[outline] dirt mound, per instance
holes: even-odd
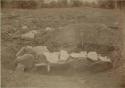
[[[65,48],[65,49],[70,51],[73,50],[75,51],[79,49],[80,50],[84,50],[89,51],[93,50],[103,52],[111,51],[116,47],[120,46],[121,42],[120,31],[118,30],[113,29],[109,28],[108,27],[107,25],[99,24],[87,24],[83,23],[85,24],[76,24],[65,26],[60,29],[57,28],[55,31],[49,32],[41,32],[40,35],[37,36],[36,42],[47,45],[49,47],[53,47],[53,49]]]

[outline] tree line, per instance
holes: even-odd
[[[53,8],[68,7],[91,7],[106,8],[111,8],[109,9],[117,8],[121,8],[125,6],[125,1],[121,0],[98,0],[98,3],[92,2],[91,3],[86,1],[84,2],[78,0],[74,0],[70,3],[67,2],[67,0],[61,0],[57,2],[56,1],[52,1],[49,3],[44,3],[44,0],[1,0],[1,5],[4,9],[4,7],[7,8],[21,8],[26,9],[24,8],[28,9],[32,9],[43,8]]]

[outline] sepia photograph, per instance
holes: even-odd
[[[1,44],[0,50],[1,52],[1,88],[125,88],[125,0],[0,0],[0,12]]]

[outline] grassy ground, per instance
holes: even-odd
[[[16,53],[22,46],[27,45],[47,45],[49,49],[54,51],[59,50],[61,46],[62,47],[70,51],[76,51],[85,50],[89,51],[94,50],[101,53],[108,53],[113,50],[114,46],[120,46],[121,44],[121,32],[118,27],[119,19],[119,13],[118,13],[113,10],[102,9],[94,8],[63,8],[57,9],[59,8],[55,8],[51,9],[39,9],[35,10],[11,9],[3,9],[2,12],[2,51],[2,86],[5,87],[20,87],[24,86],[31,87],[56,88],[54,87],[61,88],[95,88],[120,88],[120,80],[113,76],[114,73],[112,71],[108,72],[96,73],[88,72],[84,72],[81,74],[76,73],[78,72],[62,71],[58,73],[56,71],[48,74],[28,73],[17,74],[12,71],[10,71],[14,69],[13,62],[14,61],[16,57],[15,56]],[[42,34],[37,36],[36,40],[32,41],[26,41],[15,38],[14,37],[19,35],[22,33],[29,31],[30,30],[39,30]],[[45,27],[49,27],[48,26],[56,29],[56,31],[48,33],[44,32]],[[27,26],[28,28],[27,29],[23,29],[22,26]],[[82,42],[83,40],[83,44],[82,46]]]

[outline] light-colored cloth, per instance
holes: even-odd
[[[40,54],[37,56],[36,63],[46,63],[47,65],[48,62],[45,55],[44,54]]]
[[[87,56],[90,60],[95,61],[99,60],[98,59],[98,54],[97,53],[93,51],[94,52],[88,52]]]
[[[81,51],[80,53],[82,58],[87,58],[87,51]]]
[[[104,56],[99,55],[98,57],[100,61],[107,62],[112,62],[111,59],[110,59],[106,56],[102,57]]]
[[[66,62],[68,60],[69,56],[68,52],[64,50],[59,51],[61,52],[45,52],[44,55],[45,55],[47,60],[49,63],[62,64]]]
[[[44,56],[45,55],[48,62],[51,63],[58,63],[59,59],[59,52],[51,52],[53,53],[49,52],[44,52]]]
[[[87,56],[87,52],[86,51],[82,51],[79,53],[71,53],[70,56],[74,58],[86,58]]]
[[[69,57],[69,55],[67,51],[63,50],[61,50],[60,53],[60,59],[59,57],[60,61],[66,61]]]

